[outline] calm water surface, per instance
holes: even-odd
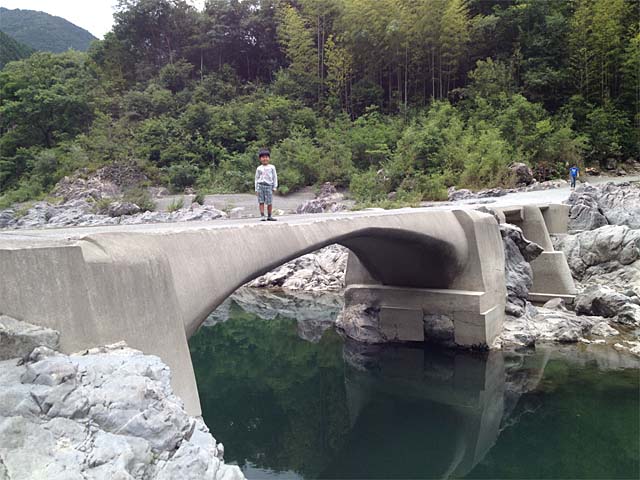
[[[332,302],[281,298],[275,304],[240,301],[227,304],[213,326],[204,327],[189,341],[205,420],[217,438],[225,444],[225,461],[240,465],[248,478],[293,479],[339,478],[640,478],[640,372],[637,360],[604,349],[585,351],[572,347],[526,353],[464,353],[438,350],[431,347],[365,347],[345,342],[326,322],[334,313]]]

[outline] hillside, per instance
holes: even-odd
[[[17,41],[8,35],[1,31],[0,32],[0,69],[4,67],[5,64],[11,61],[23,59],[31,55],[35,51],[32,48]]]
[[[0,7],[0,29],[17,41],[37,50],[58,53],[63,52],[71,48],[81,51],[86,51],[91,41],[96,38],[89,32],[60,17],[50,15],[46,13],[37,11],[16,9],[12,10]]]

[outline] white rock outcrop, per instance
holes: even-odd
[[[223,448],[211,435],[201,419],[187,416],[181,401],[171,391],[169,369],[158,357],[146,355],[120,344],[69,355],[65,355],[43,346],[37,348],[24,360],[11,359],[0,362],[0,479],[46,479],[51,480],[96,479],[182,479],[239,480],[245,478],[238,467],[224,464],[222,457]]]
[[[337,291],[343,289],[345,285],[345,274],[348,255],[348,250],[344,247],[334,244],[291,261],[264,275],[255,279],[247,284],[248,287],[257,288],[279,288],[291,290],[320,291]]]

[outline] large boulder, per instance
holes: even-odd
[[[210,434],[202,420],[187,415],[180,400],[172,393],[169,368],[157,357],[144,355],[123,345],[116,345],[88,350],[76,355],[64,355],[45,347],[38,347],[22,362],[0,361],[0,478],[44,478],[56,480],[82,478],[96,479],[129,478],[146,479],[175,478],[216,480],[220,479],[237,480],[244,478],[238,467],[226,465],[221,459],[223,448]]]
[[[576,296],[576,300],[575,309],[577,314],[601,316],[607,318],[615,317],[628,305],[632,303],[631,298],[606,286],[592,285]]]
[[[8,209],[0,211],[0,229],[8,227],[14,220],[15,215],[15,211],[12,209]]]
[[[248,283],[247,286],[255,288],[280,288],[292,290],[321,291],[335,291],[340,290],[344,287],[348,250],[340,245],[331,245],[318,251],[299,257]]]
[[[5,315],[0,315],[0,360],[5,360],[13,358],[21,358],[31,353],[36,347],[43,346],[53,349],[57,349],[59,342],[59,332],[45,327],[41,327],[17,320]]]
[[[532,307],[529,303],[526,313],[520,317],[507,315],[503,327],[503,331],[494,344],[495,347],[520,346],[531,346],[541,343],[575,343],[591,334],[592,329],[603,322],[602,317],[588,316],[578,316],[574,313],[563,308],[550,309]],[[603,328],[599,326],[596,333],[602,333]]]
[[[109,204],[107,211],[107,214],[111,217],[118,217],[128,215],[133,215],[139,213],[142,209],[137,205],[131,202],[117,201]]]
[[[586,184],[577,188],[570,196],[567,202],[570,206],[569,231],[579,231],[595,229],[607,224],[628,226],[634,229],[640,229],[640,187],[636,184],[625,182],[620,184],[609,183],[598,186],[594,186]]]
[[[543,252],[543,248],[537,244],[526,239],[519,227],[509,224],[500,224],[500,230],[503,241],[505,260],[505,281],[508,295],[505,309],[506,313],[518,317],[525,313],[529,290],[533,284],[533,274],[530,262],[536,258]]]
[[[328,182],[323,184],[316,198],[308,201],[296,207],[295,214],[336,212],[346,210],[347,207],[344,203],[344,195],[338,192],[334,186]]]
[[[607,225],[591,231],[586,231],[573,235],[558,236],[554,238],[554,245],[556,249],[564,252],[573,277],[586,284],[599,284],[608,285],[620,291],[631,289],[640,293],[640,230],[633,230],[625,226]]]
[[[533,173],[531,169],[527,165],[523,163],[513,163],[509,168],[512,173],[513,173],[516,185],[519,186],[526,186],[531,184],[534,180]]]
[[[568,201],[570,207],[568,225],[569,230],[574,232],[579,231],[586,231],[593,230],[608,224],[608,220],[599,206],[597,200],[594,196],[588,194],[583,190],[578,189],[572,192]]]

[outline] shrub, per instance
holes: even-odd
[[[183,198],[178,198],[174,200],[167,206],[167,211],[171,213],[181,209],[184,207],[184,202]]]
[[[173,191],[182,191],[186,188],[194,185],[198,176],[198,169],[196,166],[188,164],[175,164],[170,166],[168,170],[170,186]]]
[[[145,189],[141,188],[137,188],[126,191],[123,196],[124,201],[136,204],[143,211],[151,211],[155,210],[155,203],[151,197],[150,193]]]

